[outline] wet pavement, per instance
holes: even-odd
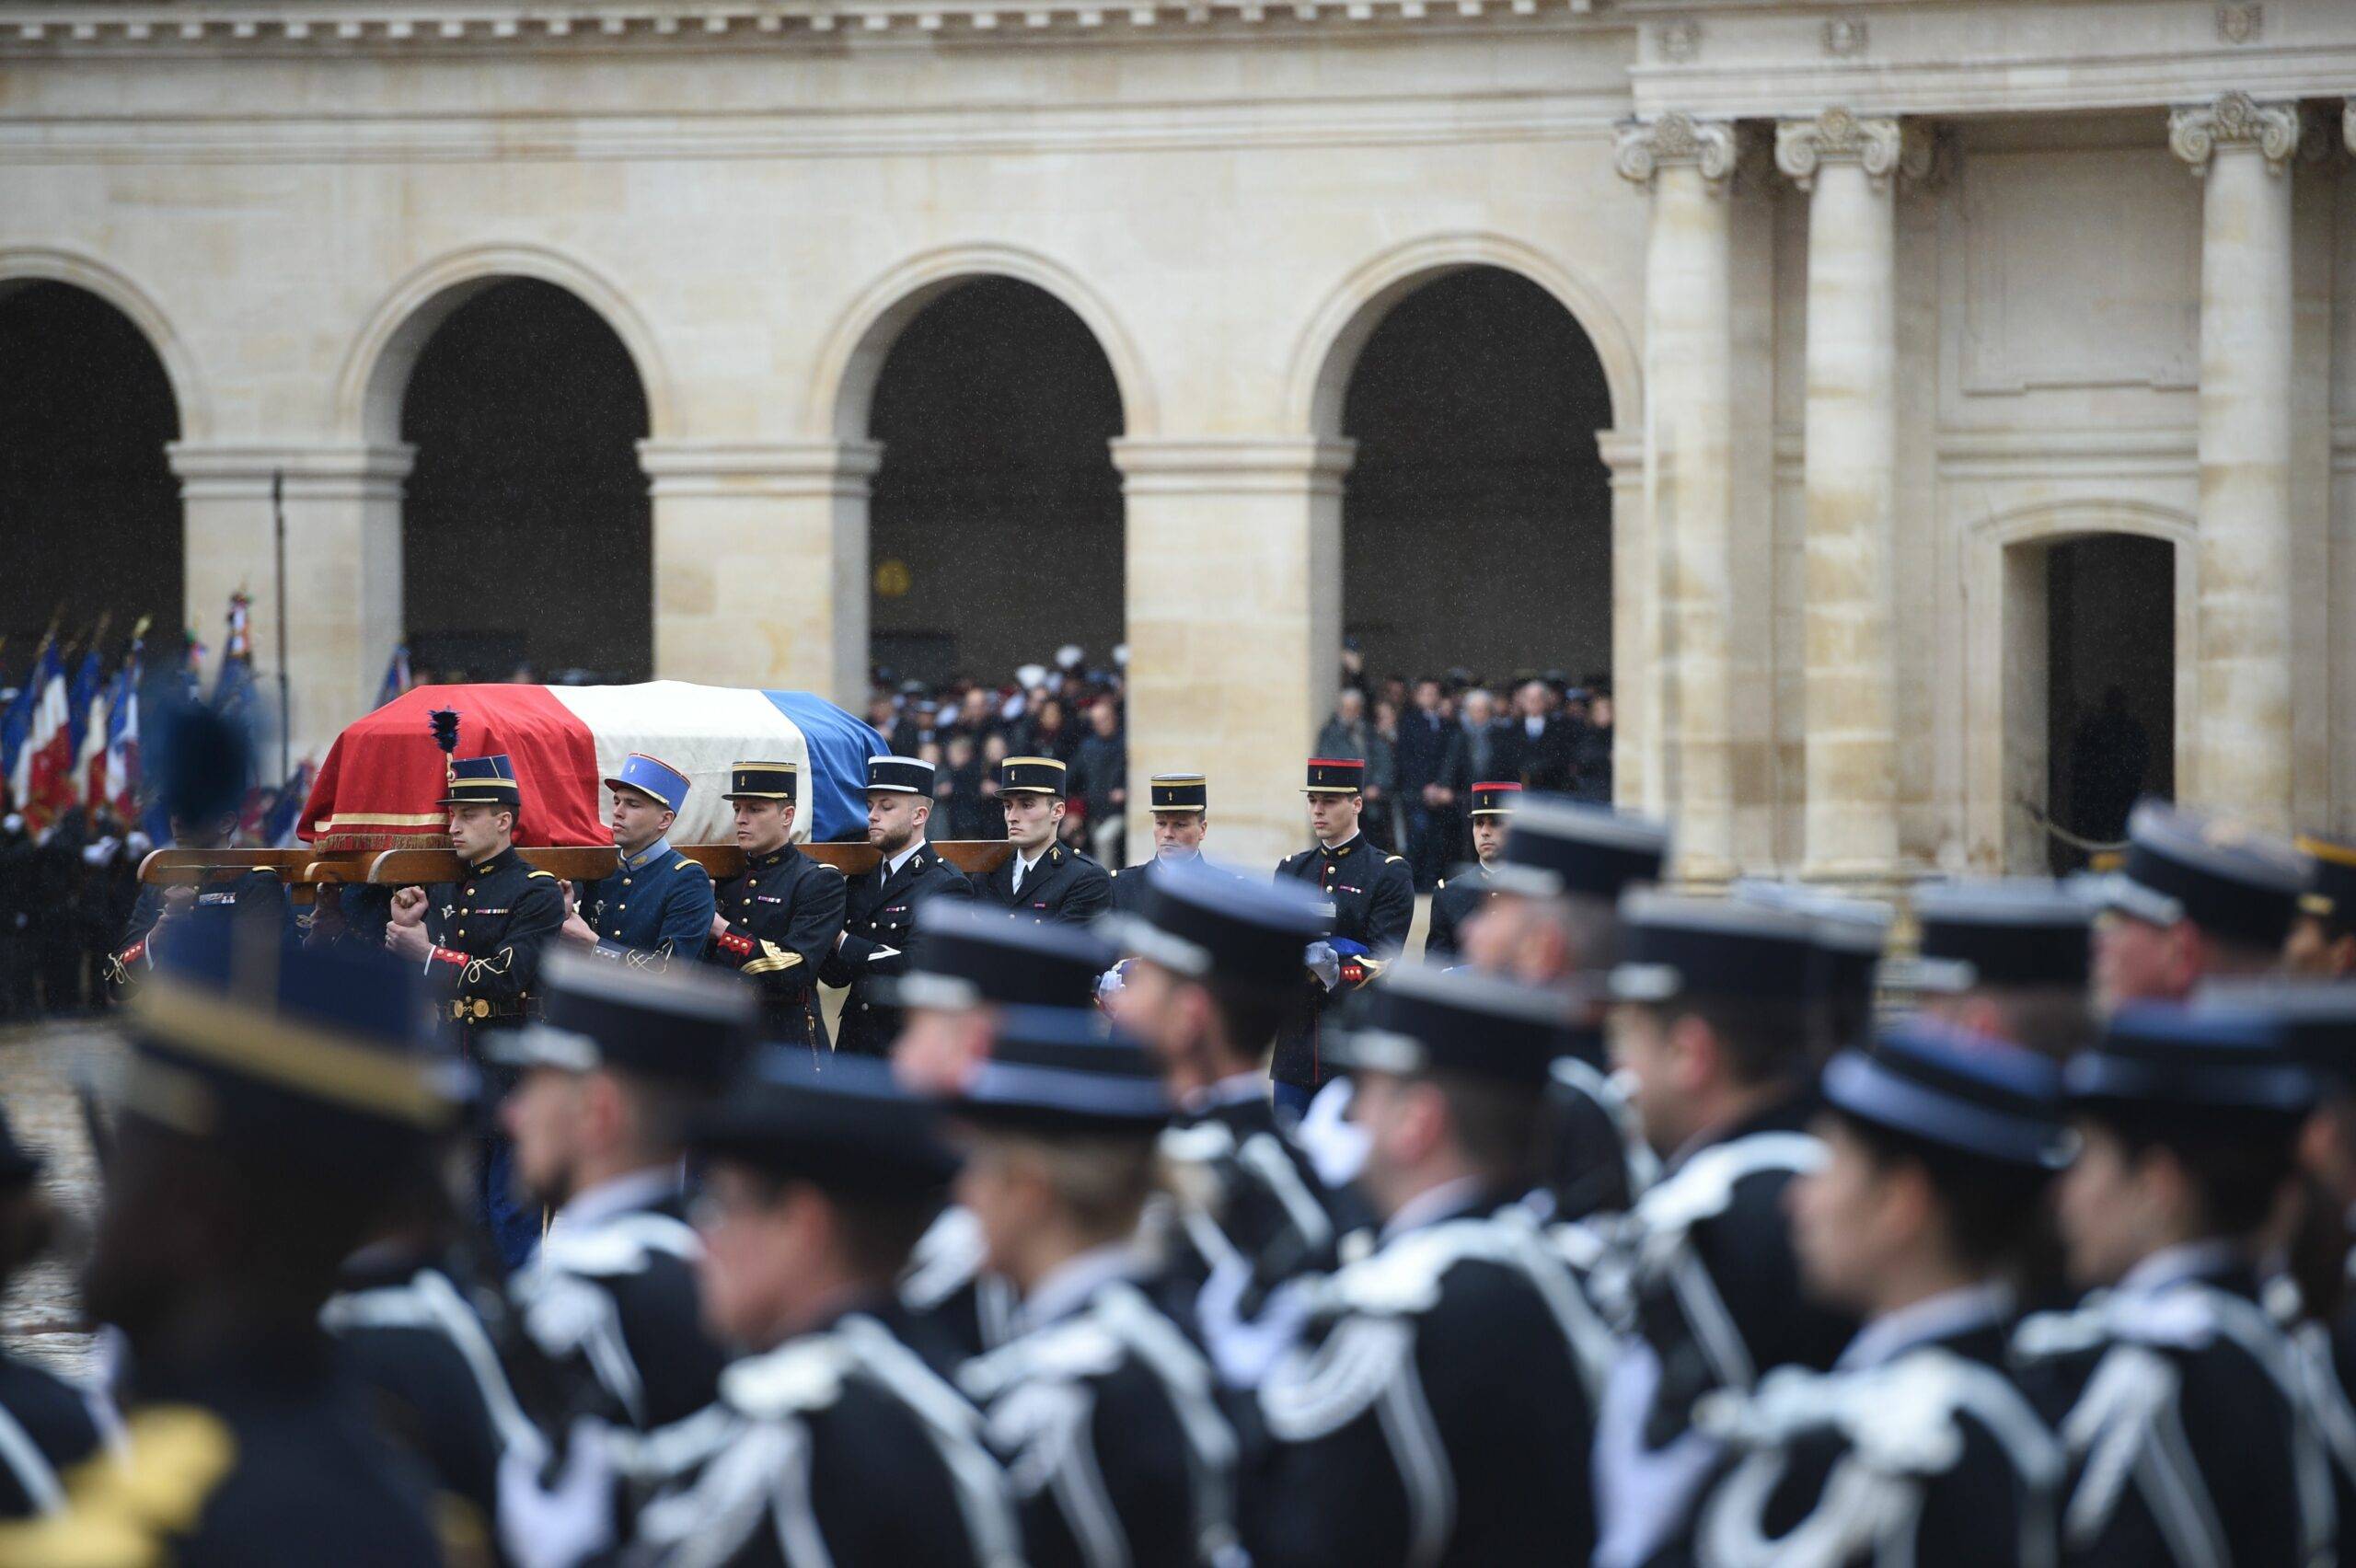
[[[81,1105],[74,1088],[76,1081],[106,1078],[121,1060],[121,1045],[106,1021],[73,1019],[26,1027],[0,1027],[0,1094],[16,1136],[47,1161],[40,1180],[61,1214],[61,1243],[52,1255],[27,1269],[0,1300],[0,1343],[61,1371],[75,1375],[86,1371],[91,1340],[80,1320],[73,1280],[85,1254],[98,1195],[95,1166]]]

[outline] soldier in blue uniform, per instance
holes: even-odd
[[[2304,895],[2311,891],[2315,863],[2288,842],[2235,821],[2146,801],[2136,805],[2129,818],[2129,846],[2120,870],[2090,881],[2099,908],[2093,944],[2097,1008],[2107,1012],[2136,1001],[2183,1001],[2205,980],[2259,977],[2278,971]]]
[[[842,871],[801,853],[791,840],[797,809],[800,769],[791,763],[745,761],[734,765],[727,800],[734,805],[737,841],[747,856],[746,870],[717,888],[707,962],[743,974],[758,990],[764,1038],[831,1051],[816,990],[819,972],[844,928],[847,885]]]
[[[931,810],[935,768],[919,759],[884,755],[869,758],[867,778],[868,838],[881,857],[875,869],[849,881],[843,932],[819,974],[826,985],[848,987],[837,1029],[837,1051],[881,1057],[889,1052],[900,1028],[899,1009],[883,999],[875,983],[904,974],[916,910],[933,898],[974,898],[974,884],[927,843],[925,832]]]
[[[0,1430],[9,1430],[14,1440],[0,1444],[0,1519],[15,1519],[52,1511],[64,1500],[59,1476],[94,1455],[100,1448],[100,1418],[112,1419],[100,1399],[72,1386],[25,1358],[0,1350]],[[50,1247],[55,1216],[37,1182],[44,1161],[16,1139],[4,1112],[0,1112],[0,1290]]]
[[[1114,875],[1110,906],[1114,912],[1134,913],[1143,902],[1149,875],[1156,866],[1199,860],[1207,823],[1207,791],[1206,777],[1197,773],[1171,773],[1153,776],[1149,782],[1155,849],[1152,859],[1137,866],[1126,867]]]
[[[1359,830],[1366,764],[1361,760],[1313,758],[1308,762],[1304,788],[1315,847],[1288,858],[1276,867],[1276,876],[1308,882],[1334,905],[1332,924],[1321,948],[1312,950],[1305,983],[1315,1005],[1305,1020],[1288,1029],[1278,1040],[1271,1067],[1277,1106],[1297,1118],[1331,1074],[1322,1056],[1321,1037],[1325,1020],[1349,995],[1372,978],[1403,949],[1413,923],[1415,896],[1412,874],[1404,859],[1377,848]]]
[[[96,1246],[83,1301],[92,1318],[120,1332],[127,1355],[121,1448],[64,1473],[59,1509],[0,1529],[0,1562],[329,1563],[400,1568],[445,1560],[425,1480],[376,1432],[317,1318],[342,1262],[373,1220],[383,1174],[448,1127],[457,1113],[448,1060],[422,1044],[414,973],[374,956],[306,953],[220,924],[176,944],[138,1000]]]
[[[1476,859],[1473,865],[1440,881],[1432,897],[1425,958],[1430,962],[1454,961],[1459,955],[1463,926],[1484,906],[1494,888],[1494,866],[1503,847],[1522,786],[1517,782],[1477,782],[1471,787],[1471,835]]]
[[[2312,836],[2300,836],[2295,846],[2313,862],[2313,882],[2300,901],[2299,916],[2285,944],[2285,965],[2291,973],[2321,979],[2342,980],[2356,977],[2356,844]]]
[[[2077,892],[2050,879],[2023,878],[1935,882],[1917,889],[1911,902],[1919,931],[1916,955],[1883,964],[1882,985],[1911,998],[1925,1015],[2024,1045],[2055,1061],[2064,1061],[2090,1041],[2094,1026],[2089,1003],[2092,908]]]
[[[1095,860],[1058,841],[1058,831],[1065,815],[1066,766],[1048,757],[1008,757],[999,767],[999,792],[1012,854],[977,883],[977,897],[1011,909],[1018,918],[1038,923],[1085,924],[1105,911],[1111,901],[1111,877]]]
[[[2059,1536],[2062,1447],[2012,1376],[2006,1349],[2017,1309],[2015,1281],[2039,1234],[2042,1193],[2069,1155],[2058,1065],[2019,1048],[1917,1020],[1883,1032],[1872,1045],[1836,1055],[1824,1075],[1826,1161],[1792,1188],[1793,1237],[1808,1292],[1863,1317],[1864,1326],[1828,1374],[1788,1368],[1770,1374],[1752,1396],[1714,1396],[1696,1412],[1700,1429],[1725,1446],[1730,1460],[1700,1515],[1696,1559],[1711,1568],[1761,1562],[1787,1545],[1794,1568],[1861,1568],[1900,1561],[1933,1568],[2053,1562]]]
[[[645,970],[699,959],[710,938],[716,903],[710,875],[699,864],[674,850],[665,836],[691,787],[687,777],[656,758],[629,753],[617,776],[603,780],[614,797],[610,825],[620,855],[618,866],[604,879],[574,888],[577,908],[566,920],[561,933],[566,940],[589,947],[601,958]]]
[[[536,1010],[540,959],[565,919],[562,884],[551,874],[530,866],[513,847],[522,798],[509,756],[498,755],[456,760],[443,805],[449,810],[449,838],[467,872],[459,882],[397,891],[383,941],[393,953],[422,965],[428,996],[452,1024],[467,1059],[482,1067],[485,1041],[522,1026]],[[478,1180],[481,1217],[506,1265],[520,1263],[537,1241],[538,1216],[518,1205],[511,1181],[512,1150],[494,1124],[481,1126]],[[486,1069],[485,1110],[492,1108],[503,1081],[497,1069]]]

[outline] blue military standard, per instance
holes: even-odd
[[[690,781],[677,770],[652,756],[630,753],[617,774],[603,780],[618,797],[627,790],[660,808],[654,837],[634,847],[617,838],[622,859],[614,871],[597,882],[578,886],[579,914],[595,934],[595,952],[608,961],[648,969],[664,969],[675,959],[690,962],[702,956],[717,905],[710,873],[673,847],[664,830],[687,797]]]

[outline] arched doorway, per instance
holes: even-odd
[[[629,348],[607,322],[571,291],[537,279],[505,278],[478,284],[432,329],[417,352],[399,400],[399,436],[417,449],[401,507],[405,628],[420,678],[499,680],[523,671],[537,681],[629,682],[653,675],[652,509],[636,444],[649,433],[648,398]]]
[[[1122,488],[1109,445],[1125,429],[1121,392],[1104,351],[1079,315],[1045,289],[1013,278],[987,275],[952,284],[923,306],[892,340],[875,381],[865,430],[884,448],[870,502],[870,656],[877,669],[934,687],[963,678],[996,687],[1025,663],[1049,663],[1061,644],[1079,644],[1091,667],[1107,668],[1124,636]]]
[[[98,294],[63,282],[0,282],[0,537],[6,540],[6,568],[0,571],[0,632],[7,639],[0,670],[17,676],[53,617],[64,639],[87,636],[103,612],[110,627],[101,655],[113,658],[141,616],[151,617],[150,664],[167,666],[187,620],[183,577],[184,544],[179,485],[169,467],[166,446],[180,434],[180,415],[164,363],[137,324]]]
[[[2124,838],[2127,812],[2141,795],[2174,797],[2175,549],[2164,539],[2104,533],[2058,542],[2046,548],[2047,813],[2071,838],[2054,837],[2050,860],[2056,872],[2082,868],[2087,853],[2072,840],[2112,844]]]

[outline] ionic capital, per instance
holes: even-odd
[[[2296,151],[2300,141],[2301,121],[2298,104],[2261,102],[2235,90],[2205,104],[2180,106],[2170,111],[2169,144],[2174,153],[2190,166],[2195,176],[2205,174],[2214,153],[2220,148],[2253,148],[2264,156],[2271,170],[2280,173]]]
[[[1897,178],[1921,179],[1933,167],[1934,145],[1927,130],[1919,122],[1890,116],[1860,116],[1846,109],[1831,107],[1813,119],[1779,121],[1774,155],[1778,168],[1804,190],[1809,189],[1820,167],[1832,163],[1856,163],[1877,182]]]
[[[1631,119],[1618,122],[1614,152],[1614,167],[1624,179],[1648,186],[1660,167],[1673,166],[1695,167],[1706,181],[1723,185],[1736,171],[1740,146],[1733,123],[1726,121],[1698,119],[1681,112],[1669,112],[1650,121]]]

